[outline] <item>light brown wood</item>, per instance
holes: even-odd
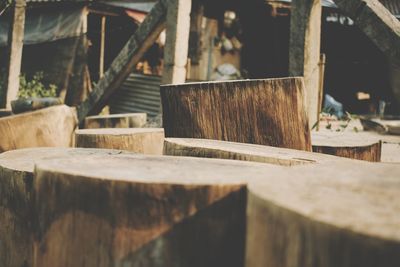
[[[72,146],[72,140],[74,131],[77,125],[76,111],[72,108],[62,105],[43,109],[36,111],[0,118],[0,152],[16,149],[32,147],[67,147]]]
[[[125,150],[145,154],[162,155],[164,138],[164,130],[161,128],[121,128],[117,129],[91,129],[77,130],[75,133],[75,137],[76,147],[91,148],[101,148]]]
[[[400,264],[400,181],[399,177],[400,167],[392,164],[375,164],[358,161],[357,166],[351,160],[349,163],[320,166],[316,169],[310,165],[288,168],[289,172],[278,176],[273,173],[267,177],[260,183],[249,184],[247,216],[246,267],[273,266],[285,267],[294,266],[351,267],[396,266]]]
[[[102,159],[81,158],[58,161],[48,161],[37,164],[34,184],[38,214],[41,223],[35,248],[35,266],[71,267],[76,266],[195,266],[243,266],[246,191],[245,187],[248,180],[262,179],[265,174],[278,168],[270,165],[248,162],[178,157],[140,156],[117,156],[112,158]]]
[[[15,267],[25,266],[29,267],[33,266],[33,247],[35,226],[37,225],[37,219],[34,202],[33,175],[34,167],[34,163],[42,160],[51,159],[56,159],[62,161],[68,158],[76,158],[85,155],[93,158],[97,157],[108,158],[116,154],[128,154],[127,152],[96,149],[49,148],[32,148],[10,151],[6,152],[0,155],[0,238],[1,242],[0,249],[0,266]]]
[[[112,114],[106,115],[90,116],[85,118],[85,123],[84,128],[88,129],[103,128],[138,128],[142,127],[146,124],[147,120],[147,113],[127,113],[125,114]]]
[[[343,157],[374,162],[381,162],[382,146],[382,142],[377,138],[370,137],[368,138],[364,135],[356,133],[342,132],[332,132],[325,131],[321,132],[312,132],[312,144],[314,152],[328,154]]]
[[[167,137],[200,138],[267,145],[311,151],[310,133],[307,118],[304,110],[303,99],[304,84],[302,78],[284,78],[278,79],[232,81],[216,82],[190,83],[179,85],[170,85],[160,86],[163,108],[163,123]]]
[[[202,157],[209,158],[230,159],[257,162],[285,166],[293,166],[307,164],[316,164],[327,163],[332,164],[338,161],[343,161],[344,159],[327,155],[322,155],[318,153],[313,153],[304,151],[267,146],[230,142],[214,140],[204,139],[176,138],[166,138],[164,142],[164,155],[181,156]]]

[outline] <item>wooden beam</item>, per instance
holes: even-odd
[[[99,78],[102,78],[104,74],[104,64],[105,46],[105,39],[106,21],[106,16],[102,16],[101,19],[101,28],[100,45],[100,49],[99,68]]]
[[[1,100],[2,104],[9,109],[11,108],[11,101],[16,99],[18,95],[19,87],[19,78],[21,69],[21,65],[23,45],[24,31],[25,17],[25,13],[26,5],[25,0],[15,0],[12,13],[8,38],[8,55],[7,78],[5,95],[3,100]]]
[[[104,106],[107,102],[108,98],[117,90],[131,72],[133,68],[142,57],[147,50],[154,42],[165,27],[166,12],[168,0],[159,0],[147,16],[143,22],[118,55],[114,60],[110,67],[99,81],[89,96],[78,108],[78,118],[81,123],[88,114],[97,114]]]
[[[320,38],[321,28],[321,12],[322,14],[321,0],[293,0],[292,4],[290,34],[289,68],[289,74],[292,76],[304,76],[305,87],[306,89],[305,93],[306,105],[309,121],[309,125],[314,125],[318,116],[318,103],[319,81]]]
[[[173,84],[186,82],[186,67],[188,54],[189,38],[190,24],[191,0],[170,0],[168,7],[167,18],[167,33],[166,44],[164,50],[164,67],[163,71],[162,84]]]

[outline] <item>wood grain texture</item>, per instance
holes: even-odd
[[[160,87],[163,107],[163,123],[167,137],[200,138],[257,144],[311,151],[311,146],[309,126],[303,103],[304,99],[303,95],[304,85],[302,78],[286,78],[282,79],[250,80],[221,82],[190,83],[179,85],[165,85]]]
[[[84,129],[110,128],[141,128],[146,124],[147,120],[147,113],[127,113],[125,114],[112,114],[106,115],[90,116],[85,118]]]
[[[38,215],[40,219],[38,237],[35,247],[35,266],[150,266],[243,266],[244,249],[245,205],[246,201],[245,186],[249,180],[263,179],[264,174],[277,168],[266,164],[209,159],[198,159],[181,157],[137,156],[117,156],[112,159],[74,159],[59,161],[48,161],[37,164],[34,184]]]
[[[308,164],[334,163],[338,161],[343,161],[343,159],[336,157],[292,149],[279,148],[268,146],[230,142],[206,139],[176,138],[166,138],[164,142],[164,155],[198,157],[211,158],[228,159],[257,162],[285,166],[292,166]]]
[[[377,138],[371,138],[373,137],[366,138],[366,136],[357,133],[335,132],[312,132],[312,146],[314,152],[327,154],[354,159],[369,161],[374,162],[381,162],[382,146],[382,142]]]
[[[34,147],[67,147],[72,146],[73,133],[77,125],[76,110],[63,105],[60,105],[22,114],[0,118],[0,152],[16,149]]]
[[[290,172],[277,176],[273,174],[267,177],[260,183],[250,184],[247,211],[247,218],[246,267],[267,266],[275,267],[302,266],[331,267],[349,267],[398,266],[400,262],[400,234],[399,230],[400,214],[400,167],[392,164],[375,164],[358,161],[358,165],[351,163],[320,166],[316,169],[308,165],[297,167],[289,168]]]
[[[126,150],[138,153],[158,155],[162,155],[164,138],[164,130],[161,128],[116,128],[114,129],[91,129],[77,130],[75,133],[75,137],[76,147],[89,148],[100,148]]]
[[[121,85],[129,75],[134,67],[141,59],[146,51],[154,42],[165,27],[166,12],[168,0],[159,0],[152,9],[127,43],[114,60],[109,68],[96,85],[91,93],[86,100],[79,105],[78,110],[78,116],[79,122],[83,122],[84,118],[88,115],[94,115],[101,111],[108,99]]]
[[[33,266],[33,251],[34,233],[37,221],[37,215],[35,211],[34,198],[33,179],[34,163],[42,160],[51,159],[63,160],[67,158],[75,158],[84,155],[94,157],[108,158],[115,154],[127,154],[127,152],[96,149],[49,148],[32,148],[28,149],[22,149],[6,152],[0,155],[0,259],[0,266],[15,267],[28,267]]]

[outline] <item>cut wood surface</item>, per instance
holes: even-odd
[[[76,110],[63,105],[60,105],[22,114],[0,118],[0,152],[16,149],[32,147],[67,147],[72,146],[72,140],[74,131],[77,125]]]
[[[145,154],[162,155],[164,138],[164,130],[161,128],[119,128],[109,129],[106,128],[102,129],[91,129],[75,130],[75,137],[76,147],[91,148],[101,148],[125,150]]]
[[[0,266],[15,267],[19,267],[24,266],[28,267],[33,266],[33,244],[34,228],[37,220],[33,198],[34,193],[33,186],[33,179],[34,163],[41,160],[52,159],[57,159],[61,161],[67,158],[74,158],[85,155],[97,156],[103,158],[108,158],[115,154],[128,154],[127,152],[119,151],[96,149],[51,148],[32,148],[10,151],[6,152],[0,155],[0,246]]]
[[[289,172],[278,176],[271,174],[260,183],[250,184],[247,211],[246,267],[273,266],[285,267],[294,266],[349,267],[391,267],[400,265],[400,166],[389,164],[375,164],[358,161],[358,166],[354,165],[355,160],[348,163],[320,166],[316,169],[309,165],[288,168]]]
[[[90,116],[85,118],[85,124],[84,128],[88,129],[103,128],[141,128],[146,124],[147,120],[147,113],[127,113],[125,114],[114,114],[106,115]]]
[[[308,122],[303,103],[304,83],[302,78],[284,78],[280,79],[252,80],[213,82],[191,83],[176,85],[165,85],[160,87],[163,109],[163,123],[167,137],[200,138],[257,144],[311,151],[310,133]]]
[[[328,154],[343,157],[374,162],[381,162],[382,143],[378,138],[368,137],[364,135],[356,133],[340,132],[332,132],[325,131],[321,132],[312,132],[312,146],[314,152]]]
[[[323,155],[316,153],[291,149],[279,148],[268,146],[248,144],[223,141],[204,139],[178,138],[166,138],[164,142],[164,155],[181,156],[186,156],[212,158],[229,159],[266,163],[285,166],[291,166],[303,164],[324,163],[333,163],[337,161],[342,161],[343,159],[327,155]]]
[[[245,186],[249,180],[263,179],[265,174],[278,168],[272,165],[248,162],[196,158],[156,156],[116,156],[111,159],[73,159],[41,162],[36,165],[34,184],[38,214],[40,221],[36,245],[35,266],[97,266],[243,266],[246,191]]]

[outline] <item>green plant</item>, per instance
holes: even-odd
[[[20,86],[18,96],[19,98],[38,97],[56,97],[57,93],[57,88],[54,84],[50,84],[47,88],[42,82],[43,78],[43,72],[36,72],[38,73],[34,74],[31,80],[27,80],[26,75],[22,74],[20,77]]]

